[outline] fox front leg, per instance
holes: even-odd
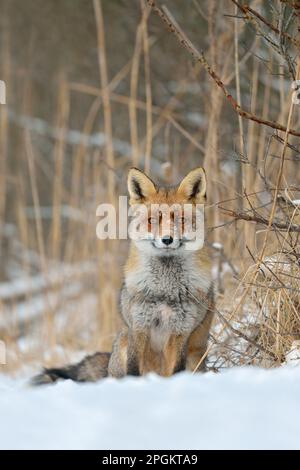
[[[169,340],[164,350],[164,356],[162,369],[161,374],[164,376],[170,376],[185,369],[186,361],[186,338],[182,335],[172,335]]]
[[[190,371],[204,372],[206,368],[205,354],[207,350],[209,334],[214,315],[214,310],[210,308],[207,312],[205,317],[203,321],[194,331],[191,335],[188,342],[187,354],[186,369]]]
[[[127,374],[129,375],[138,376],[143,374],[143,367],[147,338],[144,333],[140,332],[133,331],[128,338],[128,344],[127,367]]]
[[[132,352],[128,355],[127,368],[127,373],[128,375],[137,376],[141,375],[140,372],[139,362],[137,354],[133,352]]]
[[[127,373],[128,344],[128,332],[127,328],[123,328],[117,336],[113,345],[112,353],[110,359],[108,367],[108,375],[112,377],[119,378],[124,377]]]

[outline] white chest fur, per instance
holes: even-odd
[[[201,267],[192,257],[186,259],[182,257],[171,259],[166,258],[164,259],[158,257],[154,259],[143,258],[139,267],[134,271],[127,273],[126,278],[126,286],[130,289],[160,294],[165,292],[167,294],[184,287],[194,292],[200,290],[206,294],[209,290],[211,283],[211,276],[210,269],[206,266]]]
[[[157,316],[150,330],[150,337],[151,345],[154,351],[159,352],[163,351],[169,339],[171,330],[170,327],[172,320],[176,313],[169,305],[165,304],[158,304],[157,307]]]

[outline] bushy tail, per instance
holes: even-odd
[[[61,379],[70,379],[79,382],[94,382],[108,375],[108,365],[110,357],[110,353],[103,352],[99,352],[86,357],[78,363],[73,365],[69,365],[61,368],[46,368],[43,372],[32,378],[31,385],[36,386],[53,383]]]

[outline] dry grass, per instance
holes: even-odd
[[[214,243],[214,269],[218,294],[217,313],[208,354],[210,367],[216,370],[241,364],[257,364],[268,367],[281,364],[300,334],[299,263],[299,231],[292,230],[300,224],[300,205],[292,201],[299,199],[299,138],[243,118],[230,108],[220,89],[200,65],[191,63],[190,58],[144,0],[135,2],[136,22],[132,22],[120,4],[120,18],[113,7],[105,9],[100,0],[93,0],[94,46],[97,50],[93,80],[80,80],[60,64],[55,79],[55,106],[45,113],[34,84],[34,38],[28,48],[22,91],[18,92],[16,112],[10,102],[0,108],[0,226],[1,234],[0,335],[7,345],[7,364],[0,369],[5,373],[18,372],[25,367],[63,363],[100,348],[109,350],[118,325],[118,294],[122,280],[122,268],[128,245],[127,241],[96,240],[96,207],[103,202],[116,202],[118,194],[125,194],[126,171],[132,164],[149,171],[155,179],[172,183],[194,166],[204,164],[210,181],[207,221],[209,243]],[[184,7],[166,2],[183,30],[203,47],[207,60],[240,105],[261,118],[284,125],[288,129],[299,129],[300,107],[291,102],[291,66],[299,78],[293,42],[285,40],[287,34],[296,38],[297,16],[292,16],[288,29],[270,40],[270,30],[257,19],[236,19],[238,7],[229,0],[224,3],[224,10],[213,0]],[[10,38],[11,9],[5,13],[6,22],[2,23],[1,60],[4,80],[17,86],[20,82]],[[268,17],[268,21],[283,28],[282,19],[293,15],[293,9],[280,0],[272,10],[269,2],[254,0],[250,6]],[[131,30],[130,56],[113,46],[122,20]],[[109,15],[114,15],[116,37],[109,28]],[[38,123],[32,118],[45,114],[48,118]],[[285,229],[276,228],[277,221],[286,225]],[[257,213],[267,222],[256,222]],[[235,212],[233,220],[224,209]],[[202,24],[200,31],[194,17]],[[12,164],[7,158],[13,153]]]

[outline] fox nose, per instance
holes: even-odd
[[[169,245],[173,242],[173,237],[169,236],[164,236],[161,241],[166,245],[168,246]]]

